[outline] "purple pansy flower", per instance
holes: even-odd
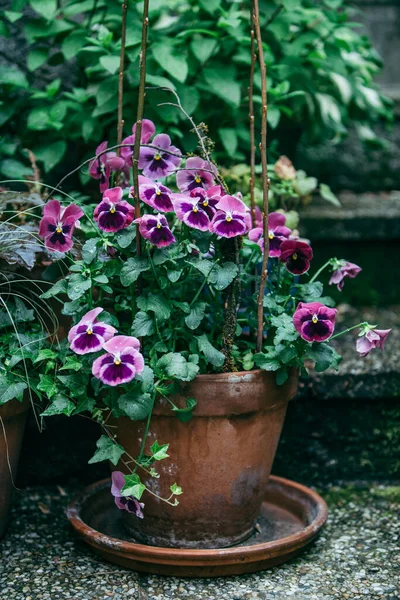
[[[305,242],[297,240],[286,240],[281,243],[280,250],[280,260],[285,263],[287,269],[291,274],[300,275],[306,273],[310,267],[310,262],[313,256],[313,252],[310,246]]]
[[[147,178],[143,176],[139,176],[139,196],[141,200],[159,212],[169,212],[173,211],[172,196],[171,190],[167,187],[160,183]],[[133,197],[133,189],[132,187],[129,195]]]
[[[384,345],[387,337],[391,331],[391,329],[386,330],[382,330],[374,329],[369,328],[362,336],[358,338],[356,345],[356,350],[360,353],[361,357],[367,356],[372,349],[377,348],[384,349]]]
[[[111,172],[115,172],[124,168],[125,162],[123,158],[117,156],[115,152],[111,151],[105,153],[100,156],[97,155],[107,149],[108,142],[104,141],[96,149],[96,157],[89,165],[89,172],[92,178],[100,180],[100,192],[104,192],[109,186],[109,179]]]
[[[63,208],[58,200],[51,200],[44,205],[43,212],[43,216],[40,222],[39,232],[39,236],[45,240],[45,246],[50,250],[61,252],[67,252],[72,248],[73,244],[72,237],[74,229],[78,221],[84,214],[82,210],[77,205],[72,204],[65,208]]]
[[[214,176],[210,171],[216,172],[215,167],[208,162],[199,157],[192,157],[187,159],[186,164],[186,168],[178,172],[176,178],[177,186],[181,192],[186,192],[199,187],[207,189],[214,185]]]
[[[339,266],[333,272],[329,281],[329,285],[336,284],[339,291],[342,291],[344,284],[345,277],[354,278],[361,272],[362,268],[353,263],[346,261],[338,261]]]
[[[103,345],[103,349],[108,353],[101,356],[94,361],[92,367],[92,372],[94,376],[105,384],[111,386],[115,386],[129,382],[144,370],[144,360],[140,351],[140,342],[136,337],[119,335],[112,338]]]
[[[221,198],[223,191],[221,186],[214,186],[206,190],[203,188],[194,188],[189,193],[181,194],[174,194],[174,206],[177,217],[188,226],[203,231],[209,231],[211,221],[217,211],[216,207]]]
[[[269,257],[274,258],[279,257],[281,253],[281,249],[280,249],[282,242],[289,238],[291,231],[288,227],[285,226],[286,220],[286,216],[280,213],[274,212],[268,215],[268,226],[269,248]],[[264,252],[263,226],[262,223],[262,214],[258,211],[256,206],[256,221],[257,227],[253,228],[249,233],[249,239],[257,243]]]
[[[102,201],[98,204],[94,210],[93,216],[100,229],[107,232],[117,232],[129,226],[133,221],[135,209],[132,205],[125,201],[121,200],[123,193],[121,186],[105,190]]]
[[[293,322],[296,330],[302,338],[308,342],[322,342],[331,337],[335,327],[335,318],[337,310],[328,307],[318,302],[304,303],[300,302],[297,307],[293,317]]]
[[[245,204],[241,200],[236,197],[228,195],[224,195],[216,205],[217,211],[210,224],[210,231],[222,237],[229,238],[245,234],[248,231],[250,223],[250,215]]]
[[[181,153],[179,149],[172,145],[169,135],[165,134],[159,134],[154,137],[152,144],[154,147],[141,147],[138,167],[143,171],[143,175],[152,179],[163,178],[172,173],[181,162]]]
[[[77,325],[73,326],[69,332],[68,337],[70,344],[70,348],[76,353],[81,355],[99,351],[103,348],[104,344],[113,337],[117,330],[112,326],[97,320],[98,315],[105,309],[99,307],[90,311],[84,315]]]
[[[139,231],[143,238],[145,238],[158,248],[166,247],[177,241],[170,229],[166,217],[162,214],[151,215],[146,214],[136,220],[133,222],[139,224]]]
[[[132,128],[132,134],[123,140],[122,139],[122,144],[130,144],[130,147],[121,148],[121,157],[124,158],[126,165],[130,166],[132,159],[134,148],[136,133],[136,122]],[[141,144],[147,144],[155,132],[155,126],[153,122],[147,119],[143,119],[142,123],[141,136]]]
[[[142,510],[144,508],[144,504],[140,502],[132,496],[123,496],[121,491],[125,484],[125,477],[123,473],[119,471],[114,471],[112,474],[112,482],[111,493],[114,498],[115,503],[117,507],[121,510],[125,510],[130,513],[136,514],[136,516],[140,518],[144,518]]]

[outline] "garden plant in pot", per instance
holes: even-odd
[[[262,89],[261,158],[263,173],[263,212],[255,210],[252,193],[250,208],[243,202],[240,190],[229,190],[211,156],[212,143],[204,124],[197,125],[184,110],[178,96],[172,104],[185,115],[198,139],[198,154],[185,157],[166,132],[158,133],[153,122],[143,118],[147,19],[148,2],[145,2],[138,114],[131,136],[121,141],[122,124],[115,153],[104,141],[89,164],[89,172],[100,181],[101,198],[93,211],[88,207],[63,206],[56,199],[46,202],[39,231],[49,249],[68,253],[74,242],[72,236],[77,219],[81,220],[84,239],[80,259],[70,258],[69,273],[45,293],[66,300],[65,309],[75,322],[56,356],[55,376],[48,386],[46,415],[88,413],[103,429],[91,462],[110,461],[113,473],[110,492],[126,518],[125,526],[134,539],[145,544],[185,548],[213,548],[233,545],[247,538],[255,527],[289,401],[295,396],[299,371],[306,375],[305,364],[314,363],[318,371],[338,366],[340,358],[330,341],[344,332],[334,334],[336,311],[317,279],[321,269],[311,277],[313,252],[308,242],[298,239],[287,225],[285,215],[275,212],[268,214],[268,186],[266,146],[266,76],[258,17],[258,2],[254,3],[253,23],[258,43]],[[365,354],[373,347],[382,347],[388,333],[363,322],[350,329],[360,328],[358,350]],[[324,267],[333,271],[331,282],[341,286],[345,277],[354,277],[361,269],[343,260],[332,259]],[[250,120],[254,140],[254,119]],[[252,145],[252,165],[256,151]]]

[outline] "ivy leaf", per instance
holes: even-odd
[[[204,317],[207,304],[204,302],[197,302],[191,309],[190,313],[185,318],[185,322],[189,329],[195,330],[200,324]]]
[[[146,271],[150,269],[150,263],[147,258],[141,257],[134,257],[127,260],[122,269],[120,274],[121,284],[125,287],[127,287],[136,281],[139,277],[141,273]]]
[[[152,396],[148,393],[142,393],[128,392],[118,397],[118,408],[128,417],[133,420],[143,420],[149,415],[153,407],[153,401]]]
[[[97,449],[94,455],[88,462],[91,464],[107,460],[109,460],[115,467],[125,451],[121,446],[105,435],[102,435],[96,443]]]
[[[191,381],[197,374],[199,370],[199,366],[191,362],[187,362],[185,358],[180,354],[171,352],[164,355],[157,361],[156,368],[161,377],[168,378],[174,378],[186,381]]]
[[[50,400],[57,392],[57,386],[55,381],[53,377],[49,375],[43,374],[39,374],[40,380],[37,386],[37,390],[44,392]]]
[[[137,300],[137,305],[141,310],[146,311],[151,311],[155,313],[155,316],[158,321],[164,321],[170,318],[171,311],[168,302],[162,295],[158,294],[153,294],[151,293],[146,296],[140,296]]]
[[[134,336],[138,337],[142,337],[146,336],[151,335],[155,332],[154,322],[153,317],[144,312],[140,311],[141,312],[136,313],[134,320],[132,324],[131,332]]]
[[[142,495],[146,488],[141,482],[140,478],[137,473],[133,473],[125,476],[125,484],[121,491],[122,496],[126,497],[131,496],[140,501]]]
[[[77,358],[70,356],[68,356],[63,366],[59,368],[59,371],[66,370],[72,370],[76,372],[80,370],[81,369],[83,365]]]
[[[201,335],[196,337],[198,344],[199,351],[203,354],[208,362],[217,367],[223,366],[225,359],[225,355],[219,351],[210,343],[206,334]]]
[[[197,401],[193,398],[188,398],[190,399],[186,399],[186,407],[184,408],[180,408],[176,406],[173,406],[172,409],[176,414],[179,420],[184,423],[189,421],[192,418],[193,414],[193,410],[196,405],[197,405]]]
[[[50,360],[54,359],[58,356],[57,355],[53,350],[44,348],[46,349],[40,349],[38,356],[35,358],[34,363],[40,362],[46,360]]]
[[[179,49],[167,44],[165,41],[154,44],[152,47],[153,53],[153,57],[158,63],[167,73],[180,82],[184,83],[188,74],[188,66],[185,54],[181,47]]]
[[[82,297],[86,291],[91,288],[92,283],[90,278],[86,277],[79,273],[73,273],[69,278],[67,290],[67,294],[71,300],[76,300]]]
[[[169,456],[167,453],[169,446],[169,444],[167,444],[159,445],[157,439],[152,445],[150,449],[152,453],[152,458],[153,458],[158,461],[158,460],[162,460],[168,458]]]
[[[231,262],[227,262],[222,265],[223,266],[216,264],[213,269],[209,275],[209,281],[219,292],[227,288],[232,282],[236,276],[238,272],[238,267],[235,263]]]
[[[10,383],[5,379],[0,380],[0,405],[1,405],[11,400],[16,399],[21,400],[24,392],[29,386],[24,382]]]
[[[96,401],[94,399],[85,397],[79,400],[77,405],[74,411],[73,412],[74,415],[80,414],[84,412],[87,412],[92,413],[92,412],[96,405]]]
[[[91,238],[86,241],[82,248],[82,256],[84,263],[88,265],[92,263],[97,256],[97,248],[99,241],[100,243],[100,238],[96,237],[97,238]]]
[[[50,416],[63,414],[70,417],[72,413],[75,409],[75,404],[65,396],[61,394],[57,394],[52,402],[49,406],[40,416]]]
[[[175,482],[174,484],[170,486],[170,490],[172,494],[177,495],[181,495],[183,492],[182,488],[178,485]]]

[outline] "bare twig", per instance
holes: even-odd
[[[127,11],[128,7],[128,0],[123,0],[122,7],[121,41],[119,75],[118,84],[118,106],[117,139],[117,144],[120,145],[122,141],[123,129],[124,122],[123,119],[123,102],[124,72],[125,54],[126,32]],[[118,172],[115,179],[115,183],[118,187],[120,178],[120,174]],[[120,147],[117,150],[117,156],[120,156]]]
[[[251,13],[250,17],[251,21],[251,55],[250,78],[248,91],[249,97],[249,110],[250,132],[250,182],[249,180],[250,194],[251,217],[252,227],[254,228],[256,223],[255,214],[255,197],[254,193],[255,183],[255,137],[254,114],[253,87],[254,83],[254,76],[256,56],[255,53],[255,38],[253,18],[254,14],[253,4],[253,0],[249,3],[251,4],[250,9]]]
[[[258,327],[257,328],[257,352],[260,352],[263,338],[264,318],[263,304],[267,277],[267,273],[269,250],[268,223],[268,206],[269,184],[267,165],[267,76],[262,43],[259,12],[259,0],[254,0],[254,4],[253,23],[257,41],[259,61],[261,76],[262,114],[261,119],[261,135],[260,148],[262,169],[263,189],[263,226],[264,250],[257,306]]]

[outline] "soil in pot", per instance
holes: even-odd
[[[145,502],[144,520],[125,512],[126,528],[135,540],[148,545],[187,548],[214,548],[231,546],[244,540],[252,534],[264,495],[282,428],[289,400],[294,397],[297,387],[297,374],[294,370],[283,387],[275,383],[275,374],[262,371],[202,375],[182,387],[181,393],[170,398],[177,406],[184,407],[187,398],[195,398],[197,402],[192,419],[186,423],[179,421],[167,402],[159,401],[154,409],[146,446],[147,451],[156,439],[159,444],[170,443],[169,458],[155,464],[161,478],[142,478],[151,491],[162,497],[170,496],[170,486],[176,482],[184,489],[177,507],[172,507],[146,491],[141,501]],[[143,421],[135,422],[125,417],[113,420],[118,441],[133,457],[138,455],[145,425]],[[124,470],[120,464],[117,469]]]
[[[23,401],[12,400],[0,406],[0,515],[0,539],[4,534],[8,524],[8,515],[11,504],[14,487],[13,482],[16,478],[19,456],[23,438],[27,416],[30,406],[29,398],[25,397]]]

